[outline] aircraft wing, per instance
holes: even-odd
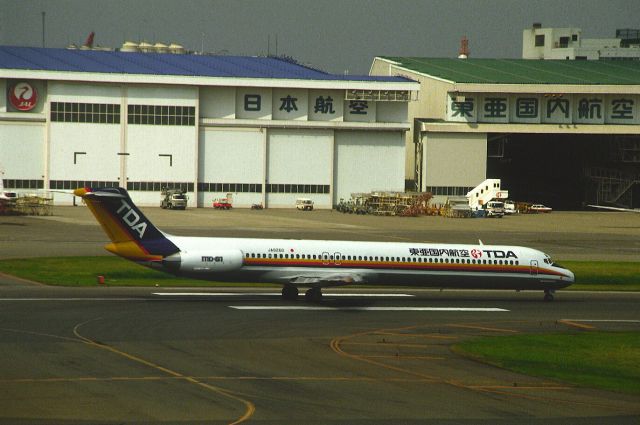
[[[615,207],[596,205],[588,205],[589,207],[616,211],[627,212],[631,212],[640,213],[640,209],[631,209]]]

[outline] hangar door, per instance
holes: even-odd
[[[265,189],[267,206],[293,208],[297,198],[309,198],[314,201],[316,208],[332,208],[330,192],[331,193],[333,156],[333,130],[290,130],[268,129],[266,185]]]
[[[403,132],[396,132],[336,131],[334,191],[333,203],[338,204],[341,198],[347,200],[354,193],[377,191],[404,191],[405,142]]]
[[[201,128],[198,159],[198,207],[211,207],[213,199],[226,197],[231,194],[233,206],[243,207],[262,202],[262,197],[264,174],[264,130],[258,129],[231,129]]]

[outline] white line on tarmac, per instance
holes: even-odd
[[[157,292],[152,295],[163,296],[281,296],[281,292],[238,292],[240,293],[232,292]],[[388,293],[323,293],[323,296],[336,297],[415,297],[415,295],[408,294]]]
[[[240,310],[299,310],[322,311],[439,311],[472,312],[508,312],[509,310],[498,308],[475,308],[453,307],[358,307],[354,306],[350,307],[307,306],[229,306],[229,308]]]
[[[590,322],[616,323],[640,323],[640,320],[626,320],[606,319],[560,319],[563,320],[573,322],[587,322],[592,323]]]
[[[12,301],[140,301],[142,298],[109,298],[111,297],[99,298],[94,297],[88,298],[80,298],[78,297],[70,298],[50,297],[52,298],[42,297],[34,298],[33,296],[28,298],[0,298],[0,302]]]

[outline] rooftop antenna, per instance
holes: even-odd
[[[44,49],[45,45],[45,12],[43,11],[41,12],[42,18],[42,46]]]
[[[470,53],[468,43],[468,39],[466,35],[461,38],[458,58],[461,59],[467,59]]]

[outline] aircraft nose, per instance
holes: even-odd
[[[565,279],[570,282],[572,283],[575,282],[575,276],[573,272],[567,269],[565,269],[564,273],[566,277]]]

